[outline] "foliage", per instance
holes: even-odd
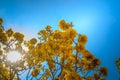
[[[24,40],[24,35],[18,32],[15,32],[11,29],[4,31],[1,27],[0,30],[0,76],[0,80],[7,80],[11,78],[11,80],[20,80],[20,75],[25,72],[27,73],[26,78],[26,80],[36,79],[37,80],[45,80],[49,79],[56,80],[105,80],[105,79],[108,74],[108,72],[106,68],[100,66],[100,60],[97,58],[85,48],[85,45],[88,40],[86,35],[79,34],[73,29],[72,24],[73,23],[66,23],[64,19],[59,22],[59,26],[60,30],[52,30],[50,25],[49,27],[49,25],[45,27],[45,29],[39,31],[38,34],[38,38],[33,38],[29,40],[28,41]],[[7,53],[12,50],[16,50],[20,52],[23,55],[21,60],[15,63],[8,62],[6,58]],[[9,67],[11,67],[11,74],[9,71]]]
[[[0,24],[2,24],[3,23],[3,19],[1,17],[0,19]]]

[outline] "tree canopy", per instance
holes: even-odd
[[[107,75],[108,75],[108,71],[107,68],[101,66],[100,60],[93,55],[89,50],[87,50],[85,46],[88,40],[87,36],[83,34],[79,34],[73,27],[72,23],[68,23],[64,20],[60,20],[59,25],[58,23],[59,30],[52,30],[52,27],[48,25],[45,28],[45,29],[39,31],[38,34],[38,38],[32,38],[29,40],[25,40],[24,38],[24,34],[23,34],[19,32],[15,32],[11,29],[6,30],[6,31],[1,28],[0,29],[0,80],[21,80],[20,77],[23,73],[26,73],[26,80],[30,80],[34,79],[39,80],[105,80]],[[19,60],[13,63],[7,60],[6,56],[9,54],[9,51],[15,51],[19,52],[22,56],[23,57]],[[0,18],[0,24],[4,23],[3,22],[2,18],[1,20]]]

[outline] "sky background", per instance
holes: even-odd
[[[58,24],[59,20],[63,19],[67,21],[68,22],[73,22],[74,28],[75,29],[79,32],[77,33],[86,34],[88,37],[88,42],[86,46],[87,49],[97,57],[100,58],[102,66],[104,66],[108,68],[108,72],[109,72],[107,79],[108,80],[118,80],[119,75],[120,76],[118,72],[115,64],[114,64],[116,59],[119,57],[120,57],[120,3],[119,5],[120,1],[118,0],[0,0],[0,17],[4,19],[4,26],[5,30],[11,28],[15,31],[18,31],[24,34],[25,34],[27,40],[33,37],[37,37],[37,34],[39,30],[44,28],[46,25],[50,25],[54,28],[52,29],[58,29]]]

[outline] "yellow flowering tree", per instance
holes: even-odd
[[[45,80],[49,79],[56,80],[105,80],[108,73],[107,69],[104,67],[100,67],[100,60],[97,58],[85,48],[85,44],[86,44],[88,40],[86,35],[84,35],[77,33],[75,29],[73,27],[72,23],[68,23],[64,20],[61,20],[58,25],[60,29],[58,30],[52,30],[50,25],[49,27],[49,25],[45,27],[45,29],[39,31],[38,34],[38,39],[33,38],[25,43],[28,48],[28,52],[25,53],[26,57],[25,59],[29,68],[29,71],[27,77],[28,79]],[[30,76],[31,75],[33,76]]]
[[[19,77],[20,73],[25,71],[26,73],[26,80],[30,80],[34,79],[39,80],[83,80],[105,80],[108,73],[107,69],[105,67],[101,67],[100,64],[100,60],[93,55],[90,51],[85,48],[85,46],[88,40],[86,35],[81,34],[77,33],[75,29],[73,27],[72,23],[68,23],[64,20],[60,20],[59,24],[58,25],[60,29],[58,30],[52,30],[52,27],[48,25],[48,26],[45,27],[45,29],[39,31],[38,34],[38,38],[33,38],[29,40],[28,41],[24,40],[24,35],[18,32],[13,32],[12,29],[10,29],[6,31],[2,31],[2,33],[0,33],[0,43],[6,47],[5,50],[3,48],[5,47],[1,47],[1,51],[0,53],[2,53],[0,59],[1,63],[0,64],[2,68],[0,68],[0,79],[2,79],[8,77],[5,80],[9,79],[10,75],[9,77],[8,65],[4,57],[3,58],[3,54],[6,55],[8,51],[14,48],[22,53],[23,57],[17,65],[17,66],[13,64],[12,69],[12,76],[13,76],[11,80],[14,79],[20,79]],[[2,73],[5,68],[6,70],[6,75],[2,75],[5,73]],[[23,44],[26,48],[24,49]],[[27,50],[24,50],[26,49],[27,47]],[[4,37],[3,35],[4,33]]]

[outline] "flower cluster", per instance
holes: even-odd
[[[0,46],[4,46],[0,48],[0,80],[8,80],[9,78],[9,70],[8,72],[9,63],[6,62],[5,57],[6,53],[10,50],[14,49],[19,51],[24,55],[22,60],[14,64],[12,64],[12,75],[13,75],[12,79],[19,80],[21,79],[18,76],[16,79],[17,74],[22,71],[26,71],[27,70],[26,80],[30,79],[45,80],[51,79],[52,80],[105,80],[106,76],[108,75],[108,71],[107,68],[99,66],[101,65],[100,60],[93,55],[89,50],[87,50],[85,46],[88,40],[87,36],[86,35],[78,34],[77,32],[72,25],[72,23],[68,23],[64,20],[60,20],[59,25],[60,30],[54,30],[50,29],[53,27],[49,26],[49,25],[45,27],[45,29],[39,31],[38,34],[38,38],[32,38],[29,40],[28,41],[24,40],[24,35],[18,32],[15,32],[11,29],[4,31],[1,27],[0,30]],[[0,19],[0,24],[2,24],[2,19]],[[119,64],[118,61],[115,63]],[[27,49],[28,50],[23,50],[23,49]],[[2,79],[1,77],[2,75]]]

